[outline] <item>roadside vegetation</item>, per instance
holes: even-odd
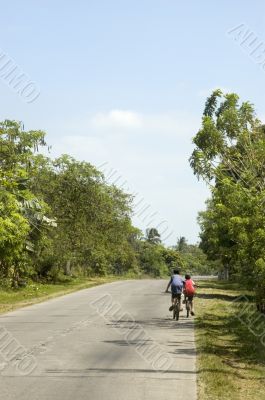
[[[0,291],[0,314],[43,301],[79,290],[111,282],[119,278],[112,276],[102,277],[86,278],[82,277],[76,278],[65,278],[53,284],[49,283],[40,283],[32,281],[28,281],[26,287],[17,289],[2,287]]]
[[[45,133],[41,131],[25,131],[22,123],[6,120],[0,123],[0,293],[11,288],[18,291],[14,297],[9,296],[9,300],[38,293],[55,292],[57,285],[47,289],[47,284],[65,285],[68,289],[71,279],[73,287],[79,279],[111,276],[120,277],[124,276],[141,277],[146,275],[154,277],[167,276],[175,265],[185,265],[185,261],[176,247],[168,248],[162,244],[160,235],[156,228],[148,228],[144,234],[132,224],[133,196],[106,182],[104,175],[88,162],[78,161],[68,155],[63,155],[55,160],[43,155],[39,151],[48,147],[45,141]]]
[[[219,261],[222,266],[224,277],[241,283],[252,289],[254,287],[257,305],[260,311],[265,313],[265,215],[264,211],[265,193],[265,126],[257,117],[253,105],[248,102],[240,102],[238,97],[235,93],[223,94],[221,90],[216,90],[206,101],[201,128],[193,140],[195,147],[191,157],[190,162],[195,174],[209,185],[211,189],[211,197],[207,202],[207,209],[199,214],[199,220],[201,231],[201,241],[200,246],[209,259]]]
[[[243,399],[255,400],[264,399],[265,369],[265,317],[256,311],[254,300],[254,293],[243,289],[240,284],[215,281],[201,282],[195,302],[196,308],[196,331],[198,386],[198,400],[239,400]]]

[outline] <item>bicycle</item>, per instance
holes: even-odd
[[[185,298],[186,312],[187,318],[189,318],[190,312],[192,308],[192,300],[187,296],[185,296]]]
[[[173,319],[179,320],[179,315],[181,310],[182,312],[181,305],[181,294],[177,295],[174,295],[178,297],[173,297],[174,301],[174,302],[170,308],[169,307],[169,311],[173,311]],[[166,293],[170,293],[167,289],[165,292]]]
[[[187,316],[188,319],[189,315],[195,316],[194,312],[193,311],[193,296],[185,296],[185,298],[183,304],[185,301]]]
[[[174,318],[177,322],[179,320],[179,316],[181,307],[181,296],[177,297],[176,296],[175,302],[173,306],[173,320]]]

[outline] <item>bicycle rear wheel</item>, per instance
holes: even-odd
[[[179,318],[180,306],[178,302],[175,306],[175,318],[178,322]]]
[[[190,312],[190,305],[188,301],[187,302],[186,304],[187,318],[189,318]]]

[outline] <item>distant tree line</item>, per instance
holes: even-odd
[[[182,236],[178,238],[176,246],[173,246],[173,249],[177,251],[180,255],[181,259],[181,271],[194,275],[215,275],[218,273],[220,266],[219,260],[209,260],[204,252],[199,245],[195,244],[189,244],[185,237]]]

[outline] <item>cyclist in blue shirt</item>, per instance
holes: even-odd
[[[172,296],[171,297],[172,305],[169,309],[169,311],[172,311],[177,300],[178,298],[180,305],[181,303],[181,295],[183,291],[184,283],[184,281],[180,275],[180,273],[178,269],[174,269],[173,274],[167,286],[166,291],[167,293],[169,290],[170,285],[171,287],[171,292]]]

